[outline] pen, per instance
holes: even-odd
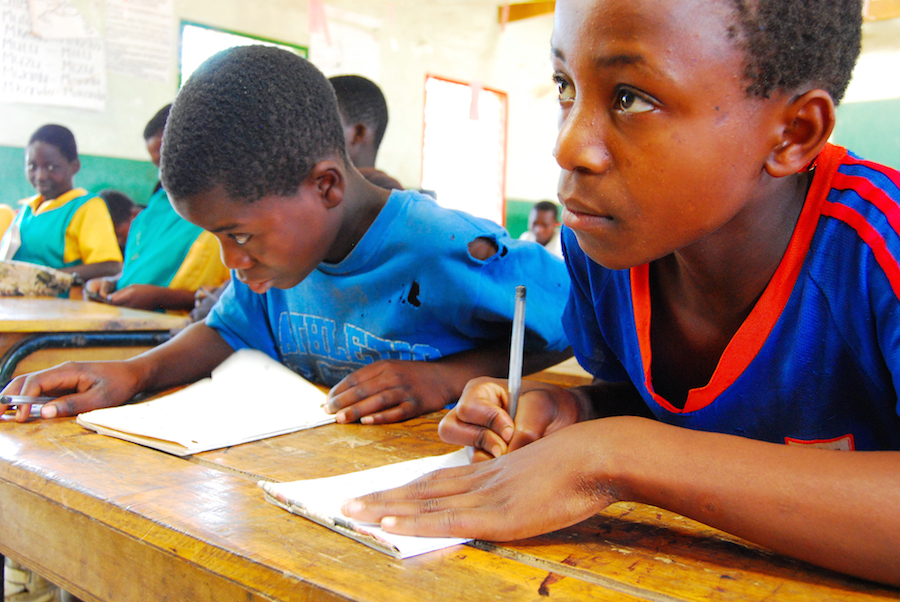
[[[524,328],[526,293],[526,286],[516,286],[515,304],[510,351],[509,376],[509,408],[508,412],[511,418],[515,420],[519,395],[520,394],[523,364]]]
[[[54,397],[39,396],[35,397],[34,396],[12,395],[2,395],[0,398],[0,405],[13,405],[17,406],[30,404],[35,405],[35,404],[40,405],[55,399]]]

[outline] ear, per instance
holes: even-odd
[[[779,131],[777,141],[765,163],[765,169],[772,177],[784,177],[800,172],[813,161],[825,145],[835,125],[835,106],[830,94],[820,89],[814,89],[790,100],[784,107],[779,119]]]
[[[80,159],[76,157],[76,159],[70,163],[73,169],[72,174],[73,176],[79,172],[81,168],[81,164]]]
[[[350,144],[354,145],[361,144],[365,143],[368,135],[369,131],[366,125],[362,123],[358,123],[353,126],[352,131],[352,135],[350,139]]]
[[[337,206],[342,202],[346,186],[345,167],[342,162],[332,159],[326,159],[315,164],[307,177],[306,182],[314,187],[326,208],[332,208]]]

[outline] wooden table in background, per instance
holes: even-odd
[[[681,600],[853,601],[900,600],[900,591],[845,577],[785,558],[674,514],[638,504],[618,504],[580,525],[536,538],[505,544],[477,542],[400,561],[267,503],[256,483],[260,479],[281,481],[327,476],[450,451],[436,436],[437,413],[394,426],[331,425],[182,459],[88,431],[69,419],[0,424],[0,552],[27,565],[86,600],[118,602],[172,600],[189,602],[350,600],[355,601],[583,600],[671,602]]]
[[[172,331],[188,325],[188,318],[168,314],[117,307],[100,303],[56,298],[22,297],[0,297],[0,387],[16,375],[53,366],[67,360],[95,360],[124,359],[135,355],[166,340]]]

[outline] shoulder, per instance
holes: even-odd
[[[389,200],[389,204],[396,203],[400,205],[398,213],[402,215],[411,226],[436,234],[444,233],[451,236],[460,235],[464,236],[469,233],[477,233],[487,235],[508,235],[502,227],[488,219],[477,217],[465,212],[444,207],[440,205],[430,197],[413,190],[393,191]]]

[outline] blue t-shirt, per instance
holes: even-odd
[[[503,228],[487,220],[441,207],[428,197],[412,191],[393,191],[383,209],[352,252],[338,264],[322,264],[295,288],[256,294],[235,279],[211,311],[206,324],[217,330],[234,349],[255,347],[312,381],[331,386],[356,369],[381,359],[434,360],[510,337],[516,285],[527,286],[526,351],[558,351],[569,347],[560,322],[569,287],[565,264],[538,245],[512,239]],[[485,261],[471,257],[467,245],[480,236],[494,241],[499,251]]]
[[[579,362],[593,375],[610,382],[632,381],[658,420],[683,427],[738,435],[772,442],[813,445],[837,449],[900,450],[900,408],[895,384],[900,371],[900,173],[846,153],[845,149],[828,145],[818,158],[813,182],[786,253],[761,298],[727,347],[706,387],[691,390],[682,410],[653,391],[650,367],[650,319],[649,267],[645,265],[627,270],[607,270],[586,257],[571,231],[564,232],[564,243],[573,287],[563,322]]]

